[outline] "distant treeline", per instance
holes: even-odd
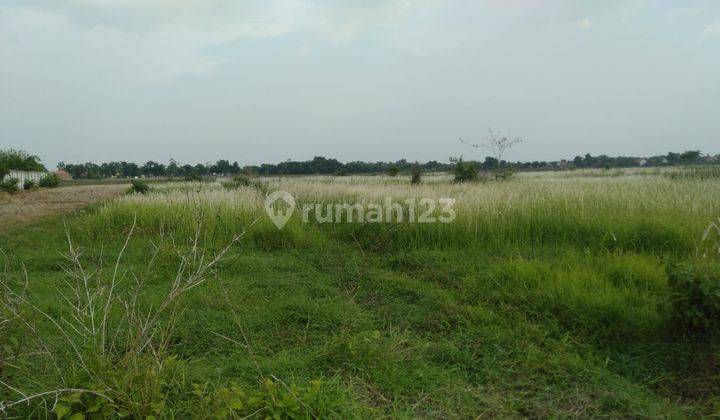
[[[424,172],[441,172],[454,170],[455,164],[432,161],[421,163],[408,161],[404,159],[394,162],[368,162],[356,161],[344,163],[334,159],[320,156],[308,161],[288,161],[275,164],[266,164],[242,167],[236,162],[231,163],[227,160],[219,160],[213,164],[181,164],[173,160],[166,164],[150,161],[141,165],[125,162],[71,164],[60,162],[57,167],[66,171],[76,179],[121,177],[125,178],[140,177],[197,177],[213,175],[255,174],[260,175],[355,174],[384,173],[409,173],[414,167],[418,167]],[[646,158],[628,157],[593,156],[589,154],[578,156],[571,160],[554,161],[508,162],[489,157],[482,161],[467,161],[481,170],[493,170],[500,167],[521,170],[551,170],[581,168],[607,168],[652,167],[695,164],[720,164],[720,155],[714,156],[703,155],[700,151],[688,151],[681,153],[674,153]]]

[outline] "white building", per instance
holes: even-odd
[[[34,181],[37,183],[44,177],[47,175],[47,172],[35,171],[28,171],[10,170],[8,174],[3,178],[3,181],[14,178],[18,180],[18,189],[23,189],[25,181],[30,180]]]

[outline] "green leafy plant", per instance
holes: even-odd
[[[258,418],[279,419],[314,418],[322,411],[318,407],[323,384],[321,381],[312,381],[306,386],[288,385],[275,377],[263,379],[257,388],[244,388],[234,383],[228,386],[219,388],[212,392],[208,390],[212,386],[208,384],[203,385],[193,384],[193,393],[200,405],[199,411],[211,418],[229,418],[258,416]]]
[[[18,184],[19,180],[15,178],[8,178],[0,183],[0,191],[6,192],[12,194],[18,191]]]
[[[134,193],[145,194],[149,192],[150,190],[150,186],[143,180],[137,179],[132,181],[131,186],[131,192]]]
[[[38,156],[32,155],[24,151],[10,149],[8,150],[0,150],[0,177],[7,175],[8,170],[37,171],[45,171],[45,167],[40,163],[40,159]]]
[[[111,417],[115,413],[115,409],[110,399],[102,394],[89,391],[78,391],[58,398],[53,409],[54,414],[58,420],[69,419],[73,420],[78,419],[102,419]]]
[[[55,174],[48,174],[42,178],[39,182],[39,186],[45,188],[55,188],[59,187],[60,182],[60,178]]]
[[[449,158],[451,159],[449,160],[455,164],[454,171],[454,182],[459,183],[470,182],[477,181],[479,177],[477,168],[473,164],[464,162],[462,156]]]
[[[674,329],[684,335],[707,335],[720,332],[720,266],[714,261],[705,259],[679,264],[669,270],[669,286],[672,292],[671,305],[671,315]]]
[[[29,179],[24,182],[23,187],[24,190],[31,190],[37,188],[38,185],[37,184],[34,180]]]

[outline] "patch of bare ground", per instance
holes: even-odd
[[[0,234],[42,218],[72,211],[89,205],[101,200],[111,198],[122,194],[129,186],[124,184],[117,185],[93,185],[66,187],[51,189],[43,189],[31,191],[21,191],[15,194],[0,193]]]

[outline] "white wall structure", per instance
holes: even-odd
[[[41,179],[47,175],[47,172],[35,171],[28,171],[10,170],[8,174],[3,178],[3,181],[14,178],[18,180],[18,189],[23,189],[24,184],[26,180],[32,180],[38,183]]]

